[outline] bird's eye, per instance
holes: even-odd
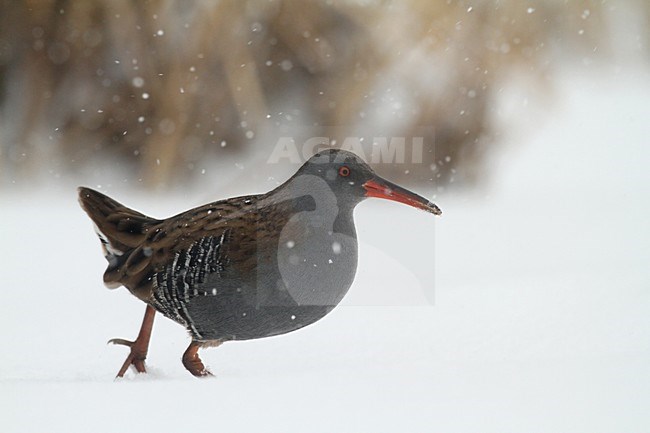
[[[338,172],[340,176],[345,177],[349,176],[350,172],[350,171],[349,167],[345,166],[341,166]]]

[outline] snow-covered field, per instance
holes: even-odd
[[[100,282],[105,263],[88,219],[77,205],[74,188],[46,187],[28,192],[0,190],[1,287],[0,324],[0,432],[228,431],[295,432],[367,431],[514,432],[650,432],[650,102],[650,74],[640,68],[616,72],[607,66],[587,75],[584,70],[560,74],[554,103],[546,108],[522,109],[523,93],[510,95],[512,129],[494,162],[490,185],[476,192],[450,191],[435,198],[445,213],[440,220],[402,205],[372,200],[360,205],[356,214],[362,250],[357,278],[345,303],[322,321],[297,332],[263,340],[229,343],[201,354],[218,377],[200,381],[186,373],[179,359],[189,341],[182,327],[158,316],[148,359],[149,374],[113,379],[126,354],[125,348],[104,344],[112,337],[134,338],[145,307],[123,289],[108,291]],[[205,193],[198,191],[194,197],[176,195],[163,203],[139,194],[113,194],[126,204],[160,217],[200,203]]]

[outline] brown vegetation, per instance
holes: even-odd
[[[0,105],[1,109],[0,164],[5,178],[30,175],[43,161],[57,160],[69,168],[93,159],[119,160],[140,173],[150,186],[190,177],[198,161],[255,146],[270,155],[279,135],[307,127],[327,137],[342,137],[366,131],[405,137],[424,136],[426,163],[413,168],[422,179],[451,177],[451,167],[463,179],[473,180],[491,140],[490,104],[501,83],[516,69],[542,82],[550,61],[561,52],[603,50],[604,8],[598,0],[533,2],[512,0],[478,2],[414,0],[390,1],[329,1],[301,0],[176,2],[171,0],[130,1],[126,0],[4,0],[0,13]]]

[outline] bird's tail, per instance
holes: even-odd
[[[137,248],[144,240],[150,228],[161,222],[155,219],[128,208],[100,192],[81,186],[78,190],[80,205],[95,224],[95,229],[102,244],[102,248],[109,265],[104,276],[104,281],[108,287],[116,287],[120,285],[119,281],[114,280],[110,277],[121,265],[133,249]]]

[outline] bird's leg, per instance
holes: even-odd
[[[188,371],[193,375],[197,377],[201,377],[212,376],[212,373],[208,370],[206,368],[198,355],[198,348],[205,346],[210,346],[215,347],[221,344],[221,342],[217,341],[206,343],[192,341],[187,349],[184,353],[182,359],[183,364]]]
[[[130,341],[122,339],[112,339],[107,343],[123,345],[131,348],[130,352],[116,376],[117,377],[123,377],[129,366],[133,365],[138,373],[146,373],[145,364],[144,362],[147,355],[155,313],[155,309],[149,305],[147,305],[142,324],[138,335],[135,341]]]

